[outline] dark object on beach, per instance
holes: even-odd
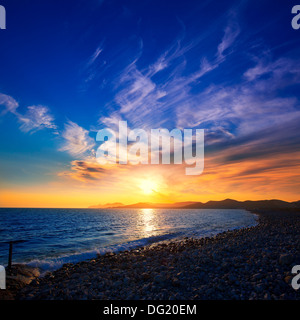
[[[8,262],[8,266],[7,268],[9,272],[11,271],[12,261],[12,252],[13,244],[19,243],[23,243],[27,241],[25,240],[14,240],[16,241],[11,241],[7,242],[9,243],[9,253]]]

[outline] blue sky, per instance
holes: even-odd
[[[130,128],[206,128],[206,151],[209,160],[208,173],[213,167],[243,162],[244,172],[254,171],[252,161],[257,161],[257,169],[262,175],[282,167],[293,168],[293,177],[285,176],[282,188],[278,187],[277,194],[282,190],[284,198],[295,198],[291,191],[299,185],[286,181],[297,181],[299,170],[296,151],[300,141],[298,132],[300,116],[299,92],[300,76],[299,52],[300,32],[291,28],[293,1],[136,1],[92,0],[58,1],[2,0],[7,12],[7,30],[0,30],[0,135],[1,185],[2,189],[59,181],[62,172],[83,170],[73,165],[76,160],[91,161],[96,147],[95,136],[97,130],[115,125],[118,120],[127,120]],[[264,180],[263,185],[270,187],[274,180]],[[278,162],[272,162],[277,156]]]

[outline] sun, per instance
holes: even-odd
[[[155,192],[157,192],[157,183],[152,180],[143,180],[139,185],[139,187],[142,191],[144,194],[149,195]]]

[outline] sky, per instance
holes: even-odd
[[[291,23],[294,16],[291,11],[296,1],[239,1],[187,0],[183,1],[129,0],[60,0],[1,0],[0,4],[6,8],[6,29],[0,32],[0,207],[86,207],[98,204],[113,203],[203,201],[231,198],[238,200],[280,199],[288,201],[299,201],[300,179],[300,89],[300,29],[293,30]],[[129,130],[140,128],[148,132],[152,129],[205,129],[205,146],[204,169],[201,175],[185,175],[185,164],[147,164],[98,164],[95,153],[101,144],[96,138],[98,130],[106,128],[116,130],[119,121],[127,121]]]

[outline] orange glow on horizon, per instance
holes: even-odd
[[[84,177],[83,166],[71,170],[68,175],[59,173],[52,182],[47,184],[19,185],[15,186],[11,184],[5,188],[0,186],[0,207],[38,207],[61,208],[86,208],[91,206],[117,202],[126,205],[142,202],[159,203],[170,203],[186,201],[193,201],[206,202],[210,200],[222,200],[229,198],[241,201],[253,200],[278,199],[291,202],[299,200],[300,176],[300,153],[296,152],[292,156],[283,154],[280,158],[238,162],[225,164],[216,157],[206,158],[204,173],[198,176],[187,176],[184,172],[185,166],[175,165],[161,165],[111,166],[107,171],[98,173],[91,179],[78,179],[79,176]]]

